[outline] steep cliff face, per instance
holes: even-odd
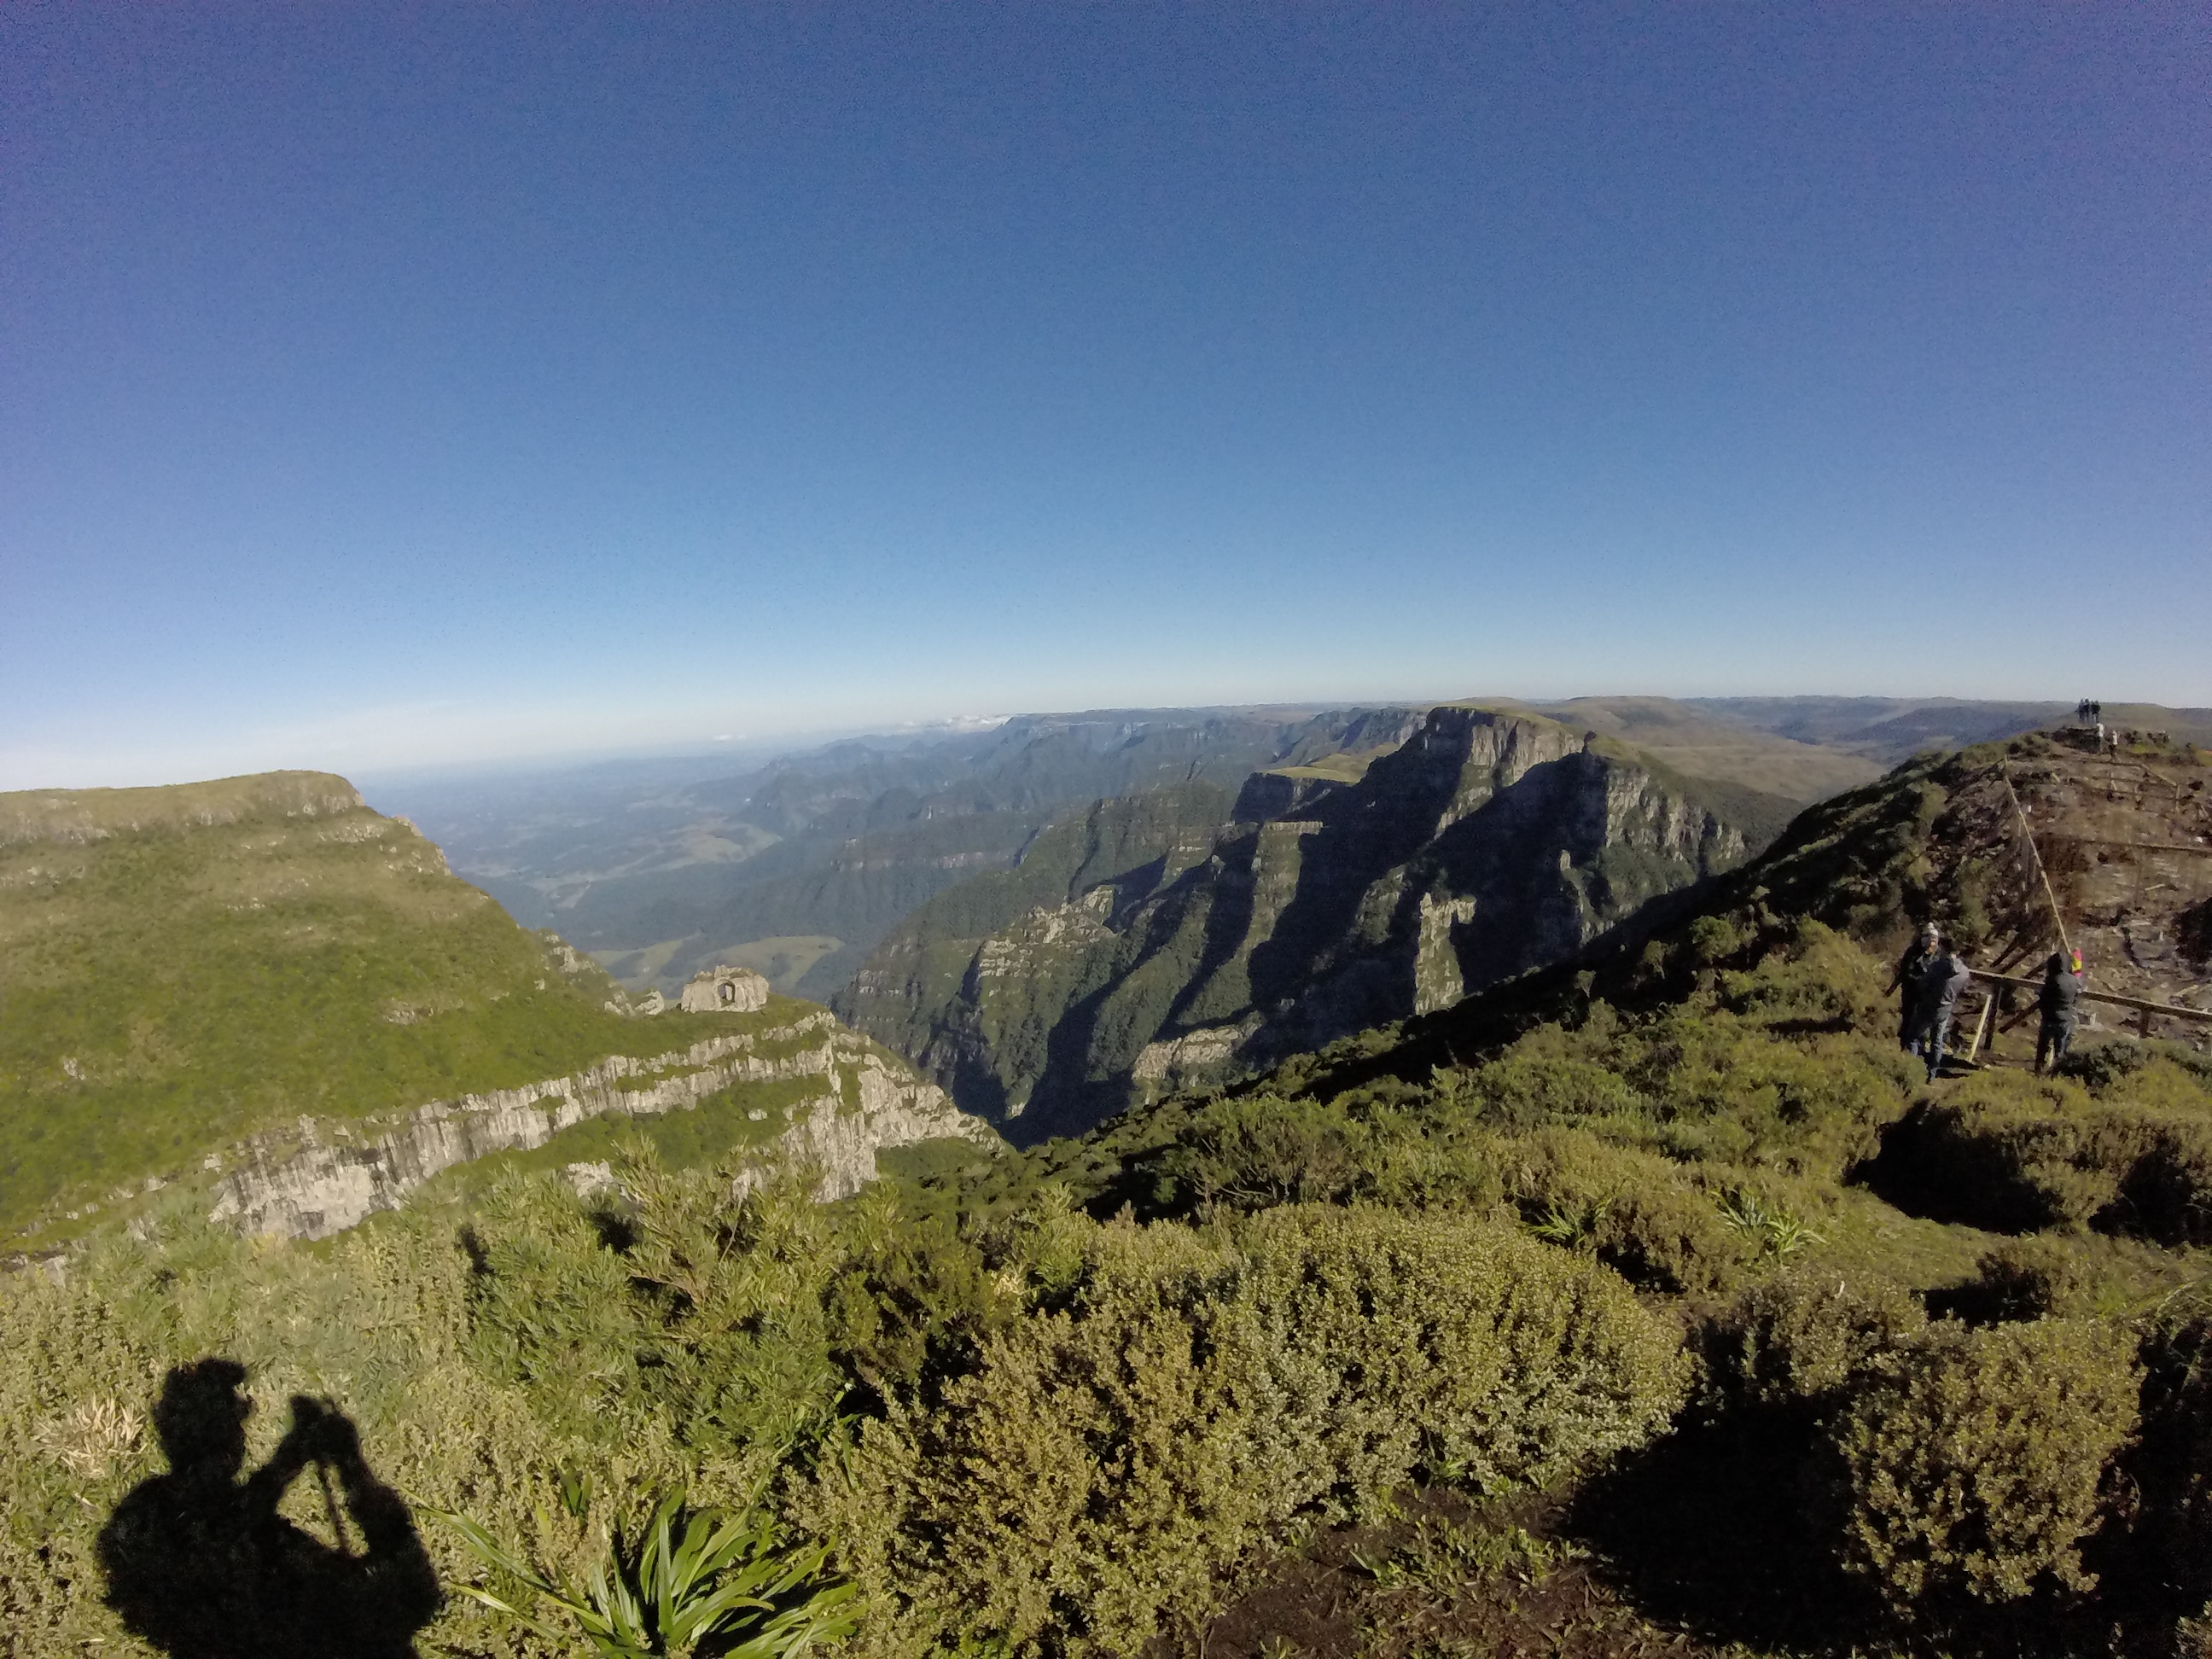
[[[1185,1083],[1451,1003],[1477,988],[1565,957],[1647,899],[1741,860],[1747,840],[1701,788],[1625,750],[1540,718],[1466,707],[1435,708],[1407,741],[1346,778],[1255,783],[1239,797],[1241,818],[1217,830],[1205,854],[1179,875],[1134,892],[1109,878],[1036,907],[975,944],[957,990],[927,1005],[887,994],[896,963],[878,953],[842,1006],[854,1024],[910,1054],[966,1107],[1002,1121],[1018,1139],[1079,1130],[1146,1091]],[[911,957],[935,949],[923,916],[896,945]]]
[[[502,1151],[535,1148],[588,1118],[612,1113],[641,1117],[697,1108],[712,1096],[744,1084],[804,1081],[814,1085],[794,1103],[777,1109],[761,1149],[795,1157],[817,1168],[823,1198],[846,1197],[874,1177],[878,1149],[940,1137],[993,1138],[984,1123],[954,1109],[943,1093],[841,1024],[825,1011],[783,1024],[717,1036],[650,1059],[615,1056],[575,1074],[429,1104],[389,1122],[323,1122],[304,1118],[294,1135],[258,1138],[234,1150],[217,1188],[212,1216],[258,1234],[313,1239],[328,1237],[403,1202],[408,1194],[445,1170]]]
[[[632,1005],[598,967],[553,937],[524,931],[486,895],[453,876],[438,848],[408,823],[370,811],[343,777],[284,773],[155,788],[0,794],[0,1241],[56,1243],[125,1185],[195,1166],[204,1154],[311,1115],[325,1122],[358,1119],[580,1071],[608,1055],[653,1056],[714,1033],[720,1015],[629,1018]]]

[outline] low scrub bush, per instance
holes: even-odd
[[[1929,1209],[2000,1231],[2089,1227],[2172,1246],[2212,1242],[2212,1117],[2154,1106],[2094,1099],[2077,1084],[2063,1079],[2030,1079],[2015,1073],[1984,1073],[1961,1082],[1947,1097],[1917,1110],[1884,1152]]]
[[[2068,1313],[2085,1288],[2085,1267],[2078,1254],[2057,1240],[2033,1237],[2012,1240],[1984,1255],[1978,1264],[1978,1273],[1965,1298],[1966,1316],[1984,1322],[2030,1321]]]
[[[1722,974],[1718,988],[1722,1006],[1767,1024],[1839,1031],[1881,1030],[1888,1021],[1886,966],[1844,934],[1815,921],[1801,921],[1785,949],[1769,954],[1749,971]]]
[[[1706,1334],[1705,1391],[1709,1409],[1717,1412],[1752,1406],[1833,1407],[1923,1334],[1928,1322],[1919,1303],[1908,1291],[1887,1279],[1863,1278],[1853,1282],[1831,1270],[1803,1268],[1784,1273],[1745,1292]]]
[[[1264,1094],[1249,1097],[1214,1100],[1199,1110],[1152,1168],[1162,1181],[1161,1203],[1182,1213],[1206,1212],[1218,1208],[1248,1212],[1284,1203],[1343,1201],[1373,1178],[1376,1135],[1340,1101],[1325,1103]]]
[[[1644,1103],[1626,1080],[1595,1060],[1571,1054],[1542,1052],[1544,1034],[1535,1034],[1498,1059],[1475,1068],[1469,1086],[1483,1103],[1486,1119],[1501,1127],[1522,1129],[1565,1121],[1613,1117],[1632,1119],[1646,1115]]]
[[[2106,1467],[2136,1425],[2138,1377],[2130,1344],[2118,1333],[2094,1322],[2047,1320],[1973,1330],[1940,1326],[1870,1378],[1838,1419],[1830,1437],[1844,1512],[1838,1555],[1844,1570],[1874,1588],[1894,1615],[1942,1618],[1945,1609],[2016,1601],[2044,1588],[2084,1592],[2096,1582],[2081,1565],[2078,1545],[2098,1521]]]
[[[1579,1028],[1540,1025],[1487,1063],[1440,1073],[1421,1119],[1428,1130],[1458,1122],[1510,1133],[1569,1126],[1682,1158],[1773,1168],[1791,1175],[1834,1180],[1878,1150],[1881,1130],[1904,1114],[1919,1074],[1892,1043],[1852,1031],[1856,994],[1836,993],[1822,975],[1800,985],[1786,976],[1787,964],[1741,975],[1742,1012],[1695,1001],[1643,1020],[1626,1021],[1600,1001]],[[1834,948],[1858,956],[1855,947],[1831,934]],[[1779,1030],[1794,1024],[1808,1028],[1785,1036]]]
[[[1368,1513],[1418,1473],[1462,1480],[1486,1491],[1552,1480],[1644,1440],[1666,1421],[1683,1386],[1679,1344],[1609,1272],[1490,1224],[1444,1215],[1285,1206],[1226,1231],[1120,1224],[1091,1230],[1079,1275],[1045,1311],[989,1340],[977,1370],[948,1386],[942,1410],[897,1413],[863,1428],[843,1456],[829,1461],[811,1498],[818,1526],[842,1537],[844,1565],[872,1596],[875,1617],[861,1638],[885,1653],[939,1639],[1001,1638],[1018,1650],[1124,1655],[1208,1612],[1239,1570],[1311,1522]]]
[[[2142,1339],[2140,1357],[2143,1370],[2141,1441],[2128,1466],[2141,1500],[2130,1532],[2130,1554],[2142,1569],[2153,1593],[2169,1597],[2180,1611],[2195,1611],[2212,1598],[2212,1299],[2201,1285],[2178,1297],[2149,1322]]]
[[[1507,1193],[1528,1224],[1547,1242],[1588,1251],[1639,1286],[1669,1292],[1711,1293],[1723,1288],[1738,1268],[1741,1250],[1714,1202],[1695,1187],[1674,1164],[1656,1154],[1610,1146],[1582,1131],[1553,1129],[1498,1142],[1493,1152]]]
[[[2074,1049],[2053,1068],[2058,1075],[2077,1080],[2100,1098],[2142,1099],[2146,1103],[2192,1104],[2212,1108],[2212,1059],[2178,1043],[2120,1039]],[[2196,1091],[2175,1100],[2171,1093],[2177,1078]]]
[[[1877,1150],[1881,1128],[1904,1114],[1912,1077],[1891,1044],[1853,1035],[1826,1033],[1804,1042],[1784,1042],[1739,1016],[1680,1009],[1653,1021],[1620,1045],[1621,1070],[1650,1102],[1665,1145],[1676,1154],[1772,1166],[1795,1175],[1834,1179]]]

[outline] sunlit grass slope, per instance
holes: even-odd
[[[562,1074],[612,1053],[647,1054],[683,1046],[708,1023],[700,1017],[624,1018],[607,1006],[615,989],[599,969],[549,938],[523,930],[489,897],[450,874],[439,851],[406,823],[370,811],[343,779],[313,773],[283,773],[172,788],[0,794],[0,1236],[20,1236],[41,1215],[130,1182],[193,1166],[207,1152],[301,1115],[343,1118]]]

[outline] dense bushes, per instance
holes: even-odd
[[[1622,1491],[1652,1475],[1747,1498],[1721,1584],[1738,1583],[1744,1548],[1770,1552],[1825,1619],[1846,1578],[1868,1586],[1913,1639],[1991,1607],[2049,1610],[2106,1573],[2105,1609],[2143,1622],[2111,1561],[2154,1563],[2165,1605],[2191,1611],[2210,1595],[2212,1318],[2190,1294],[2145,1317],[2142,1448],[2123,1452],[2135,1413],[2132,1330],[2069,1319],[2170,1291],[2188,1259],[2067,1235],[2091,1224],[2163,1242],[2203,1238],[2212,1103],[2191,1063],[2093,1053],[2058,1080],[1984,1074],[1951,1085],[1901,1126],[1919,1075],[1868,1022],[1880,968],[1839,936],[1806,927],[1764,960],[1709,928],[1689,1000],[1631,1018],[1601,1003],[1419,1079],[1380,1077],[1328,1100],[1271,1092],[1172,1099],[1024,1156],[949,1158],[836,1206],[811,1204],[801,1177],[734,1200],[728,1176],[631,1160],[589,1201],[553,1180],[509,1180],[313,1248],[251,1246],[177,1210],[141,1240],[111,1232],[58,1283],[26,1273],[0,1282],[0,1620],[28,1654],[115,1639],[90,1541],[120,1492],[161,1465],[143,1413],[167,1367],[215,1352],[240,1359],[265,1407],[295,1391],[332,1397],[358,1421],[371,1464],[418,1501],[472,1516],[553,1577],[574,1581],[666,1492],[764,1515],[860,1586],[863,1650],[1125,1654],[1187,1635],[1250,1573],[1311,1528],[1374,1514],[1422,1480],[1489,1492],[1571,1480],[1610,1461]],[[1905,1217],[1841,1183],[1881,1139],[1878,1174],[2026,1237],[2001,1243]],[[424,1640],[485,1656],[533,1652],[521,1629],[455,1601]],[[472,1570],[435,1531],[426,1538],[449,1585]],[[1681,1434],[1664,1432],[1692,1382],[1686,1347],[1702,1360]],[[2131,1517],[2099,1508],[2107,1486],[2142,1493]]]
[[[1713,1415],[1753,1407],[1833,1407],[1925,1329],[1927,1321],[1919,1302],[1902,1287],[1884,1279],[1852,1283],[1831,1271],[1805,1270],[1779,1275],[1741,1297],[1728,1316],[1710,1328],[1706,1345],[1706,1409]]]
[[[2093,1323],[2048,1320],[1967,1331],[1944,1326],[1897,1353],[1893,1365],[1861,1392],[1840,1417],[1831,1438],[1848,1514],[1842,1530],[1841,1560],[1900,1615],[1927,1614],[1925,1603],[2012,1601],[2046,1583],[2082,1591],[2095,1583],[2081,1566],[2078,1543],[2096,1522],[2106,1467],[2136,1425],[2137,1373],[2125,1338]]]
[[[1716,1291],[1729,1279],[1742,1254],[1714,1200],[1668,1160],[1650,1153],[1611,1146],[1583,1131],[1550,1129],[1493,1144],[1490,1155],[1500,1170],[1505,1189],[1531,1229],[1548,1242],[1586,1250],[1640,1287],[1674,1293]]]
[[[1985,1073],[1961,1081],[1942,1100],[1919,1107],[1885,1150],[1900,1182],[1932,1211],[2003,1232],[2091,1227],[2173,1246],[2212,1242],[2212,1099],[2178,1067],[2159,1066],[2123,1075],[2102,1100],[2067,1079],[2031,1079],[2016,1073]]]
[[[1170,1224],[1093,1230],[1060,1307],[991,1340],[975,1371],[949,1386],[944,1411],[872,1422],[816,1489],[820,1522],[845,1539],[845,1560],[874,1599],[883,1651],[933,1635],[994,1634],[1076,1653],[1134,1652],[1161,1622],[1188,1623],[1216,1603],[1224,1579],[1304,1523],[1366,1513],[1417,1473],[1458,1479],[1490,1491],[1553,1478],[1647,1438],[1670,1414],[1684,1380],[1677,1340],[1605,1271],[1478,1220],[1296,1206],[1205,1234]]]
[[[2127,1468],[2140,1498],[2130,1538],[2130,1554],[2142,1572],[2142,1595],[2166,1600],[2176,1612],[2196,1612],[2212,1600],[2212,1309],[2201,1285],[2173,1300],[2152,1321],[2142,1342],[2142,1437]]]
[[[839,1547],[881,1617],[869,1638],[888,1651],[939,1625],[1065,1649],[1127,1652],[1163,1620],[1197,1616],[1229,1573],[1309,1523],[1367,1511],[1416,1474],[1494,1488],[1555,1478],[1657,1432],[1682,1389],[1679,1334],[1601,1266],[1468,1214],[1290,1206],[1211,1228],[1098,1223],[1048,1201],[963,1233],[944,1218],[904,1215],[888,1189],[825,1209],[796,1180],[732,1201],[726,1179],[658,1169],[647,1158],[620,1170],[623,1200],[594,1208],[550,1179],[501,1183],[465,1218],[403,1213],[319,1249],[252,1245],[179,1212],[147,1240],[111,1239],[58,1283],[25,1274],[0,1285],[0,1614],[27,1653],[114,1638],[91,1540],[124,1490],[162,1466],[144,1413],[167,1368],[214,1352],[239,1359],[264,1407],[251,1454],[265,1456],[288,1394],[331,1395],[356,1422],[375,1472],[423,1504],[470,1516],[555,1577],[580,1580],[603,1550],[593,1528],[632,1527],[668,1491],[737,1510],[765,1500]],[[525,1651],[522,1627],[455,1601],[425,1638],[485,1653]],[[477,1570],[434,1528],[424,1536],[448,1584]]]

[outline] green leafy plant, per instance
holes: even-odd
[[[1355,1552],[1352,1562],[1384,1589],[1415,1584],[1434,1595],[1448,1597],[1504,1577],[1520,1584],[1534,1584],[1562,1562],[1581,1553],[1572,1546],[1555,1544],[1533,1535],[1517,1524],[1491,1531],[1435,1517],[1424,1517],[1411,1535],[1386,1553],[1373,1557]]]
[[[1529,1231],[1539,1239],[1564,1248],[1579,1249],[1594,1246],[1606,1220],[1612,1204],[1609,1199],[1575,1206],[1558,1205],[1547,1206],[1540,1218],[1529,1224]]]
[[[791,1659],[848,1635],[855,1622],[845,1608],[854,1587],[823,1578],[827,1546],[780,1547],[771,1519],[688,1510],[680,1490],[665,1498],[632,1540],[610,1531],[604,1556],[581,1589],[549,1577],[496,1540],[483,1526],[457,1512],[433,1510],[488,1566],[562,1609],[604,1659],[662,1659],[696,1653],[710,1639],[732,1659]],[[463,1585],[462,1593],[557,1642],[562,1635],[507,1599],[479,1586]]]
[[[1742,1241],[1776,1261],[1787,1263],[1808,1249],[1825,1242],[1824,1237],[1794,1213],[1782,1208],[1768,1209],[1754,1194],[1741,1188],[1718,1200],[1723,1223]]]

